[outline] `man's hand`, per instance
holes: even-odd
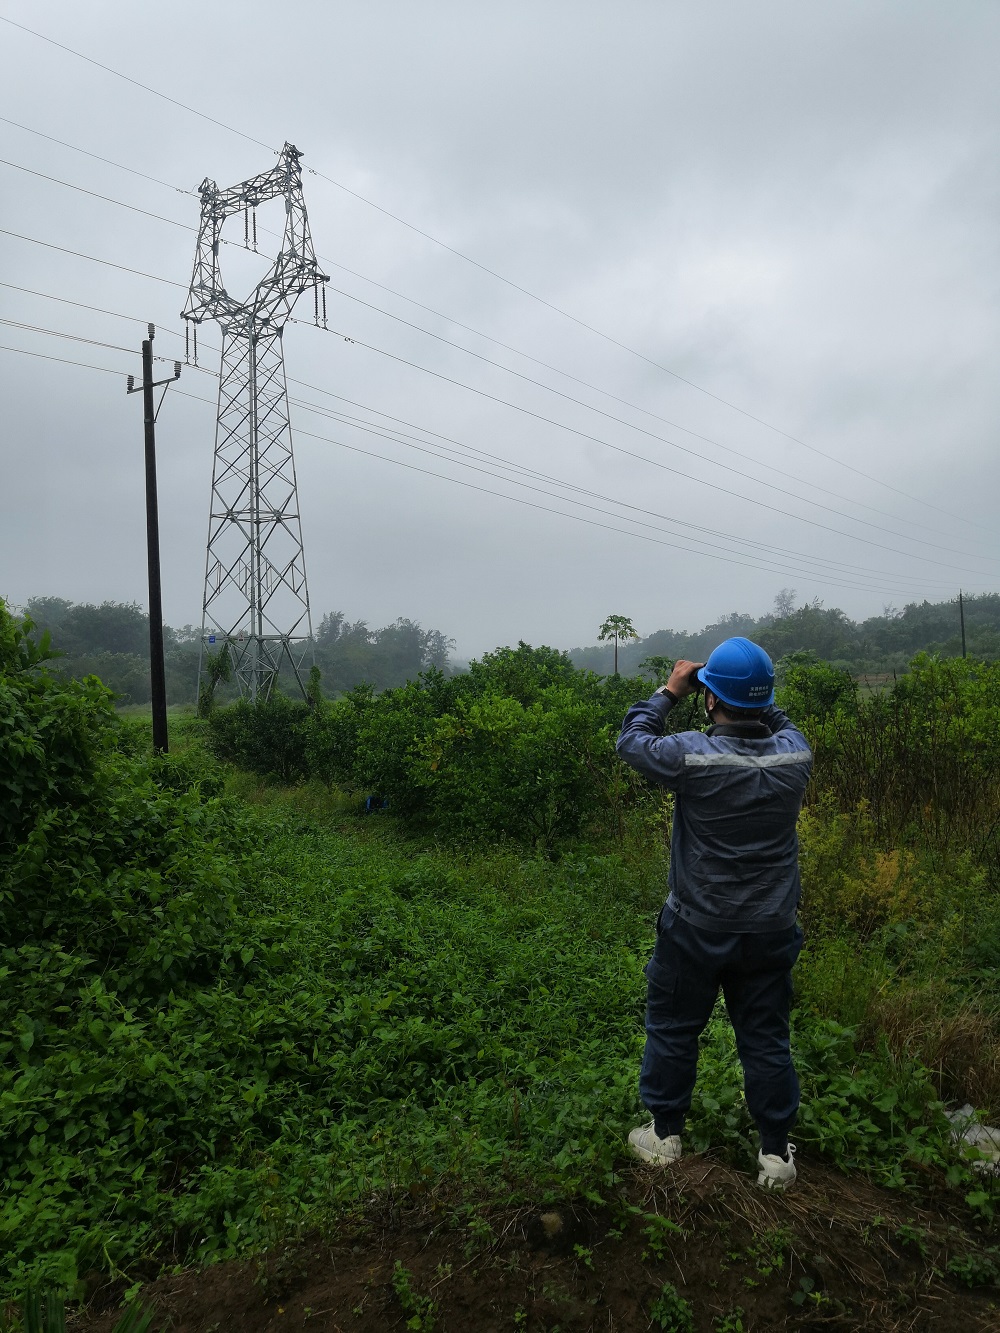
[[[696,691],[699,687],[699,683],[696,678],[696,672],[704,666],[705,662],[693,662],[681,659],[676,661],[665,687],[679,700]]]

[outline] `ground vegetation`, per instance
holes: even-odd
[[[617,764],[612,741],[625,708],[649,681],[580,672],[565,653],[525,645],[488,654],[458,678],[433,669],[396,689],[217,709],[209,720],[173,712],[171,757],[150,754],[147,722],[117,714],[107,688],[57,673],[45,637],[0,607],[0,1295],[19,1301],[33,1288],[89,1301],[92,1325],[140,1284],[174,1273],[151,1294],[184,1328],[259,1327],[288,1311],[320,1328],[772,1329],[818,1320],[832,1327],[927,1328],[944,1307],[975,1329],[997,1319],[997,1185],[953,1139],[946,1106],[968,1100],[994,1123],[1000,1114],[1000,857],[1000,665],[920,657],[893,689],[861,690],[848,672],[797,657],[783,663],[783,701],[814,742],[817,774],[801,822],[806,948],[798,968],[794,1042],[805,1094],[798,1139],[803,1192],[764,1202],[746,1182],[754,1150],[729,1027],[721,1010],[707,1029],[687,1144],[696,1155],[671,1182],[627,1163],[623,1137],[640,1116],[635,1075],[642,1044],[643,977],[669,858],[671,801]],[[671,726],[697,725],[695,699],[671,713]]]

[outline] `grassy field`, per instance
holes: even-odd
[[[634,849],[564,856],[557,864],[510,850],[462,857],[406,837],[384,816],[361,821],[320,786],[278,789],[239,773],[228,779],[243,808],[234,846],[235,902],[214,976],[173,990],[146,1011],[93,984],[79,997],[38,1063],[27,1064],[16,1087],[16,1129],[30,1119],[30,1168],[7,1198],[7,1234],[15,1276],[42,1273],[66,1283],[101,1261],[120,1273],[148,1273],[151,1265],[240,1254],[291,1230],[309,1229],[382,1190],[455,1179],[475,1197],[601,1195],[622,1159],[624,1136],[641,1114],[635,1078],[642,1047],[643,976],[666,874],[663,844],[636,834]],[[933,1079],[918,1062],[881,1044],[864,1052],[837,1019],[802,1008],[795,1028],[805,1105],[797,1140],[843,1166],[896,1186],[920,1181],[922,1167],[933,1166],[987,1205],[949,1149]],[[689,1136],[692,1147],[727,1150],[733,1161],[751,1162],[753,1148],[730,1031],[720,1010],[708,1031]],[[827,995],[835,950],[806,951],[799,980],[807,995]],[[855,982],[842,1003],[863,1003]]]
[[[642,1047],[643,973],[667,876],[669,797],[642,798],[617,814],[608,832],[540,850],[509,839],[463,847],[394,813],[362,818],[362,797],[313,779],[283,785],[219,763],[206,749],[206,725],[187,713],[172,714],[172,757],[153,760],[141,716],[111,722],[98,694],[60,685],[64,695],[24,692],[49,719],[91,709],[100,757],[60,777],[59,795],[36,798],[42,814],[11,855],[5,919],[18,938],[0,953],[0,1106],[2,1294],[13,1297],[33,1283],[83,1296],[99,1288],[117,1293],[166,1271],[270,1254],[298,1238],[361,1232],[398,1199],[420,1207],[428,1243],[437,1207],[463,1235],[512,1209],[591,1209],[588,1236],[616,1231],[615,1209],[645,1207],[623,1141],[641,1115],[635,1080]],[[796,975],[795,1052],[804,1090],[797,1142],[833,1203],[837,1171],[869,1209],[912,1231],[929,1255],[928,1280],[962,1282],[947,1265],[971,1253],[977,1285],[996,1283],[995,1188],[953,1146],[940,1099],[969,1100],[996,1114],[998,916],[989,865],[947,844],[884,846],[867,807],[848,809],[817,791],[802,818],[807,945]],[[720,1009],[707,1030],[687,1144],[723,1175],[720,1198],[734,1199],[756,1152],[729,1028]],[[638,1226],[628,1262],[647,1271],[649,1243]],[[809,1275],[786,1256],[772,1273],[776,1281]],[[411,1315],[390,1272],[392,1320]],[[692,1258],[688,1300],[710,1281]],[[666,1217],[689,1217],[690,1198],[670,1202]],[[551,1312],[531,1327],[553,1329]],[[902,1202],[877,1202],[887,1188]]]

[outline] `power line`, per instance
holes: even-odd
[[[72,365],[121,377],[125,373],[105,367],[95,366],[89,363],[84,363],[37,352],[26,349],[0,344],[0,350],[15,353],[62,364]]]
[[[423,328],[370,304],[339,289],[333,289],[339,293],[379,313],[394,319],[437,340],[454,347],[472,357],[501,369],[519,379],[523,380],[619,424],[627,427],[687,454],[700,458],[698,452],[615,416],[560,391],[554,388],[492,360]],[[478,394],[482,394],[493,401],[505,404],[513,409],[527,414],[538,420],[572,433],[633,458],[673,472],[678,475],[727,494],[735,494],[724,487],[721,487],[702,478],[695,477],[642,454],[622,448],[587,432],[579,431],[567,424],[534,412],[510,401],[474,388],[450,377],[445,376],[404,358],[392,357],[397,361]],[[716,461],[715,466],[769,490],[788,497],[798,502],[808,504],[846,520],[881,532],[886,531],[891,535],[914,544],[976,560],[994,560],[994,557],[982,556],[952,548],[930,541],[926,538],[915,538],[864,519],[846,513],[831,506],[798,494],[774,483],[755,477],[729,465]],[[20,236],[20,238],[39,244],[48,245],[52,248],[100,263],[108,264],[109,262],[86,255],[28,237]],[[141,209],[133,209],[136,211],[190,231],[196,230],[187,225]],[[350,341],[386,356],[394,356],[385,350],[350,337]],[[93,195],[105,201],[131,209],[132,206],[104,195],[98,195],[84,189],[83,193]],[[845,498],[829,490],[798,478],[793,478],[803,484],[841,499]],[[44,177],[73,189],[82,189],[53,177]],[[741,452],[720,444],[719,447],[743,457]],[[775,512],[788,513],[773,506],[763,505]],[[804,522],[814,522],[799,515],[790,515]],[[139,272],[119,265],[110,265],[134,273]],[[763,502],[742,496],[750,503],[762,504]],[[869,543],[887,550],[894,550],[879,543]],[[852,535],[828,528],[842,536],[852,537]],[[10,163],[0,159],[4,164],[18,167],[18,164]],[[11,232],[5,233],[17,237],[19,234]],[[170,280],[155,278],[154,280],[165,282]],[[152,277],[155,275],[139,274],[143,276]],[[309,321],[293,321],[305,324]],[[42,175],[42,173],[31,172],[31,174]],[[180,287],[179,283],[170,284]],[[862,542],[866,539],[858,537]],[[24,170],[31,170],[26,168],[18,168]],[[817,524],[822,527],[827,525]]]
[[[803,573],[815,582],[834,587],[847,587],[864,591],[891,590],[890,584],[882,583],[877,589],[871,585],[858,583],[852,578],[842,576],[838,579],[828,578],[813,570],[789,570],[787,566],[779,565],[770,561],[764,556],[751,552],[754,566],[763,572],[778,573],[784,576]],[[641,526],[653,527],[636,520],[629,520],[626,516],[609,512],[573,499],[572,497],[556,495],[525,482],[500,474],[488,472],[484,469],[471,464],[448,458],[429,449],[419,450],[447,461],[456,462],[474,471],[483,472],[495,478],[545,495],[555,499],[562,499],[581,507],[593,509],[610,517],[621,519],[626,517],[626,521],[639,522]],[[733,552],[731,547],[718,547],[701,539],[691,539],[685,544],[665,542],[661,540],[657,543],[696,554],[725,560],[729,563],[738,563],[743,565],[747,564],[747,556],[741,552]],[[118,376],[121,372],[76,361],[0,344],[0,350],[8,351],[62,364],[72,365]],[[356,452],[361,453],[406,467],[410,466],[398,460],[353,446],[316,433],[300,429],[298,433],[310,438],[314,438]],[[542,509],[584,522],[593,522],[572,514],[568,514],[564,511],[547,509],[548,507],[539,505],[481,487],[471,487],[515,502],[530,504],[532,508]],[[655,540],[628,529],[616,528],[607,524],[593,523],[592,525],[627,535],[649,540]],[[444,474],[436,473],[427,469],[415,468],[414,470],[462,485],[467,485],[458,479],[449,477]],[[209,406],[214,406],[213,402],[183,391],[177,390],[180,395]],[[367,430],[391,441],[392,437],[365,427],[355,427]],[[115,347],[109,344],[96,344],[130,353],[133,349]],[[720,552],[729,551],[739,559],[729,560]],[[708,549],[697,550],[691,547],[691,540],[697,541],[699,545]],[[317,410],[308,404],[300,402],[298,405],[308,410]],[[553,479],[553,484],[562,485],[566,484]],[[84,342],[94,341],[81,338],[74,340]],[[620,502],[610,499],[609,503],[620,504]],[[733,538],[738,544],[742,541],[738,538]],[[69,337],[72,335],[57,335]],[[420,447],[411,445],[407,447]]]
[[[298,429],[298,434],[317,439],[357,453],[380,459],[419,473],[447,481],[460,486],[565,517],[610,531],[616,532],[672,549],[746,567],[748,562],[745,558],[732,558],[710,551],[692,552],[689,545],[668,541],[643,534],[622,529],[590,519],[512,496],[459,479],[395,459],[311,432]],[[809,574],[813,580],[828,586],[843,587],[843,583]],[[756,564],[764,572],[779,572],[785,575],[787,571]]]
[[[111,196],[103,194],[11,161],[0,157],[0,164],[10,167],[83,194],[162,222],[194,234],[198,232],[197,227],[149,210],[143,209]],[[247,247],[220,237],[220,243],[240,249]],[[192,193],[181,190],[177,187],[169,187],[180,193]],[[146,177],[152,181],[157,178]],[[123,166],[124,171],[131,169]],[[160,185],[166,183],[157,181]],[[122,164],[112,163],[117,166]],[[105,161],[109,159],[99,159]]]
[[[72,334],[5,318],[0,318],[0,325],[11,327],[48,336],[54,336],[67,340],[123,352],[134,355],[136,349],[112,344],[78,335]],[[161,356],[154,356],[154,361],[174,363],[175,358],[168,358]]]
[[[697,451],[634,424],[585,402],[490,358],[465,347],[458,343],[368,302],[342,289],[330,288],[333,292],[366,308],[478,360],[578,406],[582,407],[618,424],[637,431],[694,457],[701,457]],[[39,172],[9,160],[0,158],[0,163],[84,194],[119,206],[194,233],[196,228],[160,214],[137,208],[123,201],[90,190],[47,174]],[[792,480],[849,504],[854,504],[887,518],[894,520],[895,516],[877,508],[852,499],[830,489],[789,473],[784,473]],[[738,457],[752,461],[741,451],[726,445],[672,422],[668,422],[692,436]],[[813,502],[792,492],[720,463],[717,465],[753,482],[809,503]],[[855,522],[864,523],[864,519],[857,519],[838,510],[830,510]],[[605,392],[581,380],[577,380],[597,393]],[[617,399],[638,411],[645,411],[621,399]],[[904,534],[894,533],[906,540],[913,540]],[[656,418],[657,414],[646,413]],[[903,519],[913,525],[912,521]],[[868,523],[873,527],[879,526]]]
[[[334,330],[328,330],[349,342],[375,352],[427,374],[453,384],[475,394],[510,407],[513,409],[582,437],[604,445],[613,451],[635,458],[682,477],[752,504],[797,520],[846,538],[864,543],[909,559],[917,559],[927,563],[943,563],[930,558],[903,551],[855,534],[850,534],[798,514],[794,514],[750,497],[744,496],[702,478],[693,477],[664,463],[633,452],[554,420],[464,383],[390,353],[381,348],[350,337]],[[952,568],[959,572],[969,572],[966,568],[944,564],[944,568]],[[94,261],[117,268],[124,268],[109,261],[98,260]],[[34,238],[20,237],[48,247],[50,243],[38,241]],[[67,251],[82,258],[95,259],[95,257]],[[948,548],[937,547],[953,554],[964,555],[965,553],[952,551]],[[154,279],[175,286],[180,285],[161,278]],[[129,269],[123,270],[134,274],[139,271]],[[56,250],[63,250],[63,247],[53,246]],[[153,277],[154,275],[139,274],[142,276]],[[6,233],[14,236],[18,233]],[[851,520],[859,523],[863,520]],[[923,543],[927,545],[937,545],[930,543]]]
[[[112,311],[89,304],[72,300],[68,298],[5,282],[0,281],[0,286],[16,291],[73,306],[78,308],[144,325],[148,323],[148,320],[135,316],[126,315],[120,312]]]
[[[693,550],[689,540],[684,544],[666,541],[627,529],[617,527],[533,502],[480,486],[396,459],[309,431],[300,429],[297,433],[357,453],[371,457],[458,485],[545,512],[549,512],[610,531],[671,548],[746,567],[748,561],[745,553],[732,553],[734,558],[721,553],[725,551],[732,552],[732,548],[719,548],[698,538],[699,545],[710,549]],[[891,590],[891,583],[882,583],[878,587],[859,583],[849,578],[828,578],[812,570],[789,570],[787,566],[775,564],[754,553],[750,553],[754,567],[769,573],[778,573],[783,576],[804,574],[814,582],[833,587],[849,587],[856,590],[869,591]],[[72,365],[108,374],[120,375],[124,373],[107,368],[0,344],[0,350],[8,351],[62,364]],[[512,478],[492,473],[486,473],[497,479],[535,491],[555,499],[562,499],[578,505],[582,504],[570,497],[556,495]],[[215,406],[214,401],[176,389],[177,394],[208,406]],[[597,511],[621,520],[623,516],[599,509]],[[310,408],[308,404],[300,402],[299,406]],[[429,450],[422,450],[440,458]],[[743,539],[731,538],[738,543]],[[442,461],[459,461],[446,458]],[[554,484],[566,485],[556,480]],[[612,499],[611,504],[621,503]],[[484,471],[480,467],[471,470]],[[128,352],[133,349],[120,349]],[[382,435],[388,439],[392,437]]]
[[[380,428],[372,433],[401,442],[413,440],[426,445],[423,435],[433,435],[435,447],[444,448],[447,454],[470,453],[503,467],[634,512],[657,518],[676,527],[709,534],[744,546],[818,564],[840,572],[872,574],[898,582],[912,582],[919,586],[926,586],[926,580],[910,579],[906,576],[871,570],[870,566],[860,566],[826,557],[819,557],[742,537],[732,533],[709,528],[638,506],[626,501],[594,491],[452,438],[394,417],[363,404],[352,404],[403,425],[409,425],[422,432],[421,436],[409,435],[395,427],[369,422],[333,408],[322,408],[303,399],[293,399],[294,404],[302,409],[320,414],[357,429],[370,431],[374,425]],[[303,386],[347,402],[352,401],[314,386]]]
[[[0,20],[54,46],[143,90],[220,127],[258,146],[273,152],[277,152],[266,144],[239,130],[161,92],[60,42],[48,36],[15,21],[7,16],[0,15]]]
[[[331,286],[330,291],[355,302],[376,313],[400,323],[433,339],[534,386],[594,413],[608,420],[656,440],[700,460],[707,461],[700,452],[628,421],[533,378],[423,327],[368,302],[350,293]],[[781,474],[791,480],[849,504],[853,504],[895,521],[909,522],[913,526],[919,526],[910,520],[902,519],[878,508],[853,499],[831,489],[786,471]],[[804,497],[715,460],[714,465],[750,481],[807,503],[818,503]],[[750,456],[739,450],[672,422],[668,423],[700,440],[735,456],[753,462]],[[819,506],[855,522],[882,530],[881,526],[842,512],[824,505]],[[892,534],[907,540],[916,540],[904,534],[896,532]],[[627,403],[631,408],[636,405]],[[666,418],[657,417],[660,421]]]
[[[0,157],[0,165],[4,165],[45,180],[65,186],[93,198],[111,203],[147,217],[165,222],[188,231],[196,230],[192,226],[141,208],[71,183]]]
[[[384,427],[379,423],[368,422],[337,409],[323,407],[301,399],[290,400],[301,409],[329,417],[353,428],[374,433],[397,442],[412,440],[424,444],[423,436],[429,435],[440,441],[447,452],[466,451],[501,466],[607,503],[655,518],[674,526],[722,538],[738,545],[829,568],[847,576],[857,573],[877,573],[879,577],[898,583],[909,582],[920,588],[927,586],[927,580],[911,579],[904,575],[891,574],[827,557],[816,557],[809,554],[756,541],[663,514],[588,489],[439,433],[421,425],[397,418],[369,405],[359,403],[307,382],[289,376],[289,382],[347,403],[386,419],[422,432],[422,436],[410,436],[394,427]],[[0,282],[1,286],[65,304],[135,323],[146,324],[146,320],[43,292]],[[74,336],[32,325],[19,325],[25,328],[66,337]],[[200,366],[190,368],[217,378],[217,373]],[[166,335],[180,338],[181,334],[165,329]],[[214,347],[205,343],[206,350],[219,351]],[[457,446],[453,451],[446,448],[450,445]],[[116,348],[131,352],[132,348]]]
[[[308,431],[300,429],[297,433],[344,449],[388,462],[400,467],[516,503],[538,510],[554,514],[596,527],[660,545],[690,552],[690,547],[651,537],[529,501],[423,468]],[[116,375],[122,372],[0,344],[0,351],[9,351],[46,360]],[[693,553],[745,566],[747,561],[732,559],[705,551]],[[176,394],[213,407],[213,402],[180,390],[175,390]],[[810,575],[817,582],[828,584],[832,581]],[[765,572],[776,572],[760,565]]]
[[[593,509],[608,516],[636,523],[640,526],[651,527],[655,526],[630,519],[624,516],[575,500],[568,496],[558,495],[501,473],[491,472],[462,460],[413,444],[406,445],[447,462],[451,462],[492,477],[548,496],[554,499],[561,499],[588,509]],[[774,564],[751,552],[756,562],[755,567],[765,572],[778,573],[785,577],[791,574],[802,574],[828,586],[841,587],[845,586],[864,591],[879,591],[889,585],[881,585],[877,588],[869,584],[861,584],[849,579],[832,580],[810,570],[791,570],[786,566]],[[300,427],[296,430],[296,434],[330,444],[404,467],[410,466],[397,459],[360,448],[318,433],[306,430]],[[731,548],[714,546],[699,539],[693,539],[703,546],[709,546],[708,550],[693,549],[689,544],[682,545],[675,543],[658,543],[698,555],[707,555],[715,559],[714,551],[731,551]],[[353,428],[362,430],[394,443],[407,443],[383,431],[372,429],[372,423],[360,424],[356,421],[344,421]],[[469,485],[460,480],[447,475],[420,468],[414,468],[416,471],[461,485]],[[289,400],[301,409],[329,416],[330,413],[302,400]],[[529,503],[517,497],[479,487],[471,487],[516,503]],[[642,534],[636,533],[628,529],[610,527],[605,524],[594,524],[608,530],[617,532],[627,536],[642,537]],[[177,390],[178,394],[208,406],[215,407],[214,402],[183,391]],[[548,511],[577,521],[590,522],[590,520],[581,519],[579,515],[565,513],[565,511],[548,509]],[[553,484],[565,487],[571,490],[583,490],[570,483],[566,483],[554,478],[550,478]],[[608,497],[599,497],[622,507],[636,509],[635,507]],[[730,561],[730,563],[746,564],[745,552],[731,552],[740,557],[739,561]],[[731,538],[738,544],[744,541],[739,538]],[[547,509],[545,506],[531,505],[529,507]],[[667,522],[675,522],[665,516],[661,516]],[[763,544],[750,542],[750,546],[759,546]],[[803,557],[816,561],[816,557]],[[686,523],[684,526],[697,527]],[[504,460],[497,460],[502,465]],[[941,584],[945,586],[950,587],[950,584]],[[512,467],[520,467],[516,463]]]
[[[183,290],[187,290],[183,284],[90,255],[3,228],[0,228],[0,233],[92,262],[151,280]]]
[[[701,478],[692,476],[663,462],[636,453],[543,415],[411,361],[335,329],[323,329],[347,342],[374,352],[494,402],[507,406],[523,414],[604,446],[614,451],[641,461],[711,489],[738,499],[742,502],[760,507],[846,538],[898,554],[906,558],[941,564],[931,558],[900,550],[858,535],[847,533],[813,519],[787,511]],[[924,541],[920,544],[934,547],[964,557],[965,553]],[[944,565],[945,568],[962,569],[956,566]],[[864,522],[854,518],[853,522]],[[912,541],[917,539],[903,538]],[[970,557],[980,559],[986,557]]]
[[[383,316],[391,319],[480,361],[607,419],[697,458],[702,458],[699,452],[585,402],[503,364],[465,347],[458,343],[368,302],[342,289],[330,288],[334,292]],[[853,522],[867,526],[880,532],[884,531],[903,540],[917,542],[972,559],[992,559],[930,542],[924,537],[918,539],[823,504],[716,460],[715,465],[753,483],[800,501],[817,507]],[[34,171],[5,159],[0,159],[0,163],[102,200],[196,233],[196,228],[156,213],[140,209],[112,197],[97,193],[47,174]],[[913,520],[901,519],[875,507],[843,495],[826,487],[786,472],[782,474],[800,484],[849,504],[853,504],[881,516],[919,527]],[[659,416],[614,395],[606,395],[638,411],[674,426],[692,436],[738,457],[752,461],[741,451]],[[606,392],[574,376],[568,377],[598,393]],[[564,372],[540,362],[560,375]],[[235,244],[222,239],[224,244]],[[516,349],[510,349],[521,355]]]
[[[967,520],[870,474],[778,427],[664,365],[640,351],[542,297],[396,214],[323,172],[313,168],[306,168],[310,173],[332,185],[509,287],[589,332],[763,427],[867,480],[874,482],[913,502],[963,522]],[[0,15],[3,21],[161,99],[273,153],[278,150],[234,127],[156,89],[6,16]]]
[[[318,255],[325,265],[339,270],[511,353],[652,419],[682,431],[692,437],[724,449],[729,447],[716,440],[588,381],[460,320],[323,255]],[[965,526],[973,526],[994,535],[994,528],[930,504],[931,509],[958,520]],[[926,506],[927,502],[890,486],[890,490]],[[876,513],[886,512],[854,499],[852,503]],[[805,484],[834,495],[838,493],[796,477]],[[884,487],[888,484],[875,477],[861,472],[866,479]],[[920,527],[916,521],[893,515],[897,521]],[[843,461],[821,452],[824,458],[836,463]],[[399,319],[390,312],[383,312],[390,318]],[[342,293],[354,301],[359,299],[347,293]]]
[[[4,116],[0,116],[0,122],[6,123],[25,132],[32,134],[61,146],[162,186],[172,191],[197,198],[196,192],[179,187],[147,173],[92,152]]]
[[[494,338],[416,301],[345,266],[327,259],[321,255],[324,263],[328,263],[399,298],[417,306],[470,332],[572,381],[644,415],[680,430],[696,439],[739,457],[752,461],[745,453],[690,428],[675,422],[596,386],[585,380],[526,353],[519,349]],[[385,317],[393,320],[494,367],[534,385],[627,427],[638,431],[689,454],[700,458],[698,452],[642,428],[573,397],[487,357],[473,351],[454,341],[363,300],[353,294],[342,289],[332,288],[338,294],[363,306]],[[86,189],[73,183],[31,169],[5,159],[0,159],[3,164],[30,173],[48,181],[145,215],[195,233],[197,228],[160,214],[136,208],[124,201]],[[786,471],[784,475],[799,484],[881,516],[916,527],[921,527],[915,520],[906,519],[840,493]],[[780,491],[797,499],[805,499],[806,503],[813,503],[806,498],[759,480],[756,476],[750,476],[750,480]],[[135,173],[179,193],[194,194],[143,173]],[[107,158],[88,153],[102,161],[126,171],[134,171],[129,167]],[[87,151],[47,135],[42,136],[80,153]],[[15,122],[7,121],[30,133],[41,133]],[[866,520],[856,519],[850,515],[842,515],[841,511],[830,510],[853,521],[862,523]],[[222,238],[222,243],[240,248],[238,244]],[[915,540],[890,529],[893,534],[907,540]],[[979,527],[992,533],[992,529],[987,529],[982,525],[974,523],[970,525]],[[747,476],[736,469],[728,469],[735,471],[737,475]],[[868,523],[868,526],[876,527],[881,531],[881,526]],[[717,464],[725,469],[726,464]],[[941,509],[942,513],[949,513]],[[949,550],[953,548],[939,548]]]
[[[789,570],[788,566],[777,563],[764,544],[751,542],[735,536],[728,536],[728,540],[735,545],[722,546],[702,538],[679,533],[671,533],[686,539],[686,545],[677,547],[698,555],[726,551],[744,561],[752,560],[755,567],[768,572],[777,572],[787,577],[791,573],[802,574],[828,585],[865,591],[890,590],[893,583],[897,592],[905,595],[906,590],[899,586],[899,579],[888,575],[890,582],[880,584],[878,590],[870,583],[861,583],[851,574],[839,573],[837,579],[824,577],[822,570],[805,569]],[[662,527],[628,515],[615,513],[564,494],[554,494],[519,478],[492,471],[487,468],[453,456],[455,451],[442,452],[418,443],[412,443],[395,435],[373,429],[371,425],[359,425],[354,422],[346,421],[342,423],[418,451],[507,482],[591,510],[659,532],[665,531]],[[658,518],[667,523],[675,523],[669,517],[608,497],[600,496],[606,503]],[[537,475],[564,489],[587,495],[596,494],[555,478],[544,478],[544,474]],[[822,558],[801,555],[797,557],[816,564],[822,564]],[[298,400],[293,400],[297,406],[306,410],[317,410]],[[756,547],[756,550],[735,550],[734,546]],[[491,456],[491,460],[505,468],[508,464]],[[309,436],[313,433],[299,429],[297,433]],[[692,543],[709,549],[699,551]],[[520,471],[529,471],[513,464]],[[826,572],[837,574],[836,570]],[[718,534],[726,538],[728,534]]]

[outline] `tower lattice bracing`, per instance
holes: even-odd
[[[207,178],[201,185],[201,223],[188,301],[182,314],[194,327],[197,360],[197,326],[207,318],[218,322],[222,331],[222,350],[202,621],[203,659],[207,650],[217,664],[226,659],[242,695],[254,701],[268,697],[283,663],[288,665],[302,687],[301,668],[312,632],[283,353],[283,331],[299,296],[311,287],[318,321],[322,286],[328,279],[317,264],[303,198],[299,150],[286,143],[273,169],[223,191]],[[243,213],[245,246],[256,248],[256,206],[277,198],[284,199],[286,218],[281,247],[270,271],[244,302],[229,296],[222,282],[219,257],[224,222]]]

